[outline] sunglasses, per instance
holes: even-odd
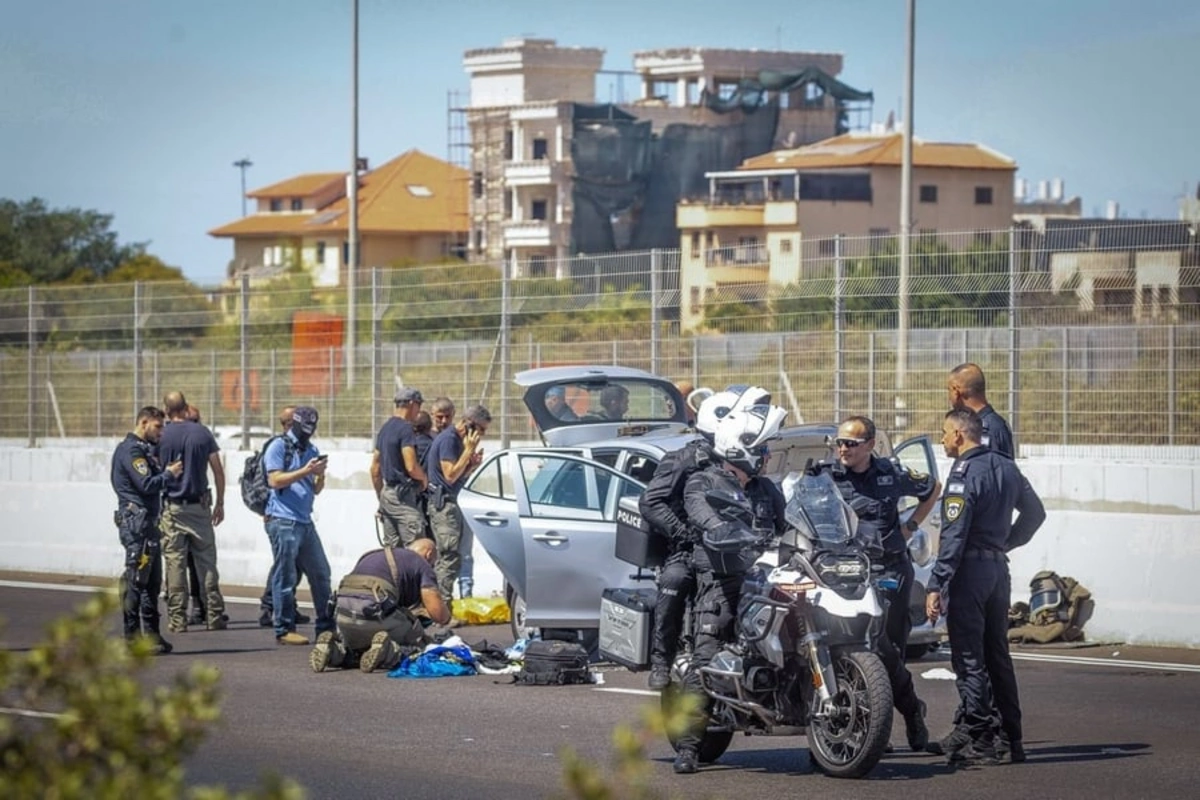
[[[836,447],[843,447],[852,449],[856,448],[870,440],[853,438],[837,438],[833,441]]]

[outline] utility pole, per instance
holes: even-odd
[[[246,170],[253,165],[249,158],[245,157],[232,163],[234,167],[239,168],[241,175],[241,215],[243,218],[247,216],[246,199]]]
[[[351,389],[354,385],[356,334],[356,298],[359,239],[358,218],[358,157],[359,53],[359,0],[352,0],[352,104],[351,137],[352,142],[351,169],[347,187],[349,210],[347,285],[347,304],[346,386]]]
[[[902,148],[900,215],[898,310],[895,394],[894,404],[895,414],[895,431],[900,432],[907,428],[908,422],[905,394],[905,382],[908,365],[909,329],[909,292],[910,244],[912,229],[911,201],[912,161],[915,30],[916,0],[907,0],[906,66],[905,71]]]

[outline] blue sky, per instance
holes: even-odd
[[[219,280],[233,251],[230,242],[210,239],[204,231],[240,216],[239,177],[231,162],[247,155],[254,163],[246,178],[253,188],[302,172],[344,169],[350,158],[350,0],[107,0],[43,0],[8,4],[0,34],[0,197],[44,197],[52,206],[94,208],[111,214],[123,241],[150,241],[150,250],[203,284]],[[1081,194],[1087,215],[1115,198],[1130,216],[1176,216],[1178,197],[1200,180],[1200,104],[1194,94],[1200,71],[1200,2],[1181,0],[918,0],[915,127],[918,137],[982,142],[1017,159],[1021,178],[1064,178],[1068,195]],[[633,51],[680,46],[810,50],[845,54],[844,82],[875,92],[875,119],[881,121],[901,102],[904,57],[905,0],[764,0],[743,4],[705,0],[539,0],[361,0],[360,151],[376,165],[412,147],[446,158],[446,91],[468,87],[460,61],[466,49],[495,46],[505,37],[524,34],[606,49],[605,69],[631,69]]]

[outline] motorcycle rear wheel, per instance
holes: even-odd
[[[722,730],[708,730],[701,736],[697,751],[697,758],[700,763],[712,763],[719,759],[727,749],[733,738],[733,732]],[[680,683],[673,682],[661,693],[661,707],[665,715],[670,715],[673,711],[683,690]],[[679,749],[678,737],[674,732],[668,730],[668,739],[677,753]]]
[[[893,697],[887,672],[879,658],[874,653],[854,652],[839,656],[833,664],[840,691],[834,698],[835,711],[826,718],[811,720],[807,736],[812,757],[818,768],[831,777],[844,778],[861,778],[868,774],[879,761],[886,747],[891,732]]]

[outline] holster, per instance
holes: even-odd
[[[442,486],[431,485],[428,490],[430,503],[432,504],[433,509],[439,512],[443,510],[447,501],[447,493]]]
[[[147,525],[148,509],[129,503],[114,512],[114,522],[118,528],[119,538],[122,546],[128,549],[147,537],[145,531]]]

